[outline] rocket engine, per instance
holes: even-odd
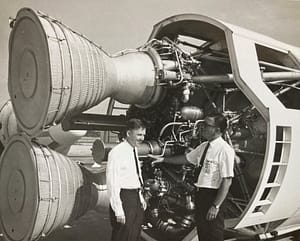
[[[43,130],[39,135],[34,138],[37,143],[48,146],[52,149],[56,151],[65,155],[67,154],[72,144],[79,139],[85,135],[87,131],[85,130],[78,130],[64,131],[61,124],[59,124]],[[12,106],[10,99],[2,107],[0,110],[0,140],[3,146],[3,147],[7,145],[11,137],[16,134],[20,132],[20,128],[19,128]]]
[[[188,165],[174,167],[163,164],[153,167],[147,155],[151,154],[171,157],[188,152],[202,142],[201,135],[203,119],[207,114],[222,113],[228,118],[228,129],[223,137],[235,148],[235,177],[229,195],[226,200],[226,229],[232,237],[234,233],[255,235],[272,231],[286,220],[267,216],[268,223],[263,218],[271,208],[277,194],[285,173],[290,145],[288,124],[274,125],[272,119],[280,119],[280,115],[272,108],[300,110],[299,94],[300,74],[299,49],[268,39],[258,40],[263,36],[252,33],[251,42],[246,38],[250,33],[231,25],[199,15],[180,15],[167,19],[156,25],[148,41],[136,50],[127,50],[111,56],[90,40],[48,15],[25,8],[19,11],[10,36],[9,49],[9,92],[19,128],[31,138],[38,136],[43,130],[62,122],[70,122],[69,128],[83,127],[83,119],[87,130],[91,127],[121,132],[123,117],[108,115],[103,128],[103,116],[80,116],[84,112],[107,98],[129,105],[124,118],[141,118],[148,128],[145,142],[139,146],[139,156],[143,162],[144,194],[148,204],[143,231],[144,238],[151,240],[193,240],[192,230],[195,226],[193,186],[194,166]],[[42,173],[32,181],[29,174],[39,170],[39,166],[49,162],[65,165],[70,162],[46,147],[38,147],[23,136],[10,141],[1,158],[0,171],[0,184],[14,187],[15,194],[5,201],[0,196],[0,213],[10,205],[14,211],[2,216],[0,224],[7,240],[37,239],[43,231],[35,226],[42,203],[51,196],[51,205],[58,205],[60,197],[54,195],[50,189],[38,189],[45,181]],[[75,211],[82,207],[76,202],[90,196],[82,190],[85,178],[81,170],[72,165],[74,171],[66,176],[66,183],[75,176],[79,177],[71,200]],[[36,201],[31,209],[30,225],[25,232],[17,220],[17,215],[25,215],[21,202],[27,202],[25,188],[30,184],[36,188],[30,197]],[[71,213],[56,221],[50,214],[43,228],[47,233],[77,215]],[[18,155],[13,150],[19,145],[23,146],[24,152],[29,153],[29,148],[38,156],[41,151],[49,154],[40,159],[28,154],[26,160],[31,165],[29,170]],[[249,211],[261,217],[254,226],[246,216]],[[11,181],[10,174],[25,187],[20,190],[15,181]],[[83,212],[91,201],[83,202]],[[270,158],[274,164],[277,168],[269,167]],[[275,149],[270,143],[276,139]],[[47,167],[51,174],[54,167]],[[264,182],[268,184],[260,191]],[[22,166],[20,175],[18,165]],[[268,178],[263,177],[267,172]],[[55,171],[53,175],[59,176]]]
[[[144,108],[157,103],[161,95],[161,89],[154,62],[159,61],[159,57],[150,49],[144,48],[112,58],[95,44],[58,21],[40,13],[36,13],[28,9],[23,9],[18,15],[10,36],[9,53],[9,76],[8,87],[17,119],[21,129],[31,136],[36,135],[45,128],[60,122],[65,118],[82,112],[98,104],[106,98],[111,97],[123,103],[136,104]]]

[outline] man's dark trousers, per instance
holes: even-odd
[[[197,228],[197,230],[199,241],[224,241],[224,213],[221,205],[220,209],[218,214],[216,218],[209,222],[206,218],[207,213],[210,208],[215,200],[216,196],[218,190],[205,188],[199,188],[197,192],[196,190],[195,197],[196,213],[195,213]]]
[[[140,201],[139,194],[139,189],[121,189],[120,196],[122,203],[126,221],[125,220],[125,224],[123,224],[116,222],[116,217],[114,212],[110,206],[110,219],[112,227],[112,232],[111,241],[140,241],[141,228],[142,222],[143,224],[144,212]]]

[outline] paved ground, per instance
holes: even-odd
[[[93,210],[89,211],[83,216],[72,224],[71,228],[66,228],[57,231],[47,237],[42,239],[44,241],[110,241],[111,227],[109,221],[109,216],[107,210],[101,210],[98,212]]]
[[[93,210],[89,211],[83,216],[72,224],[71,228],[63,228],[54,232],[50,236],[39,239],[42,241],[110,241],[110,237],[111,229],[109,221],[109,216],[107,210],[103,209],[97,212]],[[293,238],[286,237],[282,239],[275,239],[282,241],[297,241]],[[0,241],[4,241],[4,239],[0,236]]]
[[[109,221],[109,216],[107,210],[101,210],[98,212],[91,210],[79,219],[74,222],[70,228],[63,228],[54,232],[50,236],[39,239],[42,241],[110,241],[111,227]],[[3,237],[0,236],[0,241],[4,241]]]

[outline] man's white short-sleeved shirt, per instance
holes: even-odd
[[[210,145],[207,151],[205,159],[203,163],[203,166],[199,175],[198,180],[195,184],[198,187],[217,189],[221,186],[222,178],[233,177],[234,175],[234,160],[235,154],[233,148],[225,141],[224,141],[222,137],[218,137],[218,138],[210,142]],[[202,155],[205,148],[208,142],[203,142],[195,149],[186,155],[187,160],[194,165],[198,166]]]

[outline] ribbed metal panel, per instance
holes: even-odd
[[[0,226],[4,233],[6,240],[35,240],[45,235],[84,214],[89,207],[91,198],[90,187],[84,185],[86,181],[82,171],[78,165],[67,157],[46,147],[30,142],[29,138],[24,135],[17,135],[12,137],[5,150],[0,163],[1,189],[4,193],[0,197],[0,210],[7,210],[0,218]],[[23,222],[29,223],[23,226]]]
[[[60,67],[61,83],[60,89],[57,89],[56,92],[60,94],[60,104],[58,108],[57,116],[55,121],[58,122],[59,120],[64,114],[67,110],[69,104],[69,100],[71,95],[72,85],[72,73],[71,56],[69,52],[69,44],[66,40],[66,37],[64,33],[62,28],[57,24],[53,24],[49,19],[46,20],[50,21],[51,25],[55,32],[57,37],[57,43],[59,46],[59,54],[61,65]]]
[[[98,104],[108,97],[115,97],[124,103],[150,106],[156,103],[158,99],[155,94],[158,88],[153,58],[144,51],[129,52],[116,57],[110,57],[99,47],[85,37],[55,19],[25,7],[18,12],[15,25],[11,32],[9,54],[10,54],[8,87],[17,119],[21,129],[31,136],[36,136],[44,129],[61,122],[65,117],[81,113]]]
[[[11,101],[7,101],[2,107],[0,111],[0,121],[1,125],[0,132],[0,140],[4,146],[8,143],[10,137],[15,134],[19,131],[17,124],[16,118],[13,112]]]
[[[64,41],[57,41],[61,46],[61,42],[66,42],[68,46],[68,51],[66,52],[61,51],[57,54],[61,56],[61,59],[70,59],[70,65],[66,65],[61,71],[70,71],[71,69],[70,81],[66,80],[65,82],[71,82],[72,84],[70,92],[70,99],[68,105],[61,103],[62,106],[67,106],[66,110],[61,112],[59,107],[58,116],[54,119],[56,123],[63,119],[65,115],[74,114],[79,113],[99,103],[99,98],[103,91],[101,88],[101,82],[104,80],[100,78],[98,72],[101,72],[98,66],[103,66],[103,60],[101,57],[101,52],[99,53],[96,46],[80,35],[72,31],[56,21],[46,18],[55,30],[57,36],[64,34]],[[49,51],[54,53],[57,52],[55,47],[50,38],[48,38]],[[55,95],[52,95],[53,101],[55,103]],[[51,111],[55,111],[55,104],[54,105]],[[66,76],[63,76],[62,82]],[[50,118],[49,121],[51,123]],[[52,66],[52,59],[51,64]]]
[[[52,230],[57,228],[66,223],[74,218],[78,217],[77,213],[83,212],[87,209],[79,211],[82,207],[77,204],[80,199],[80,190],[83,185],[83,174],[78,166],[68,158],[45,147],[40,146],[40,147],[34,145],[34,151],[36,154],[36,158],[38,170],[39,186],[39,196],[40,200],[37,215],[35,228],[32,235],[32,239],[35,239],[39,237],[43,234],[49,234]]]
[[[5,145],[7,143],[9,135],[8,132],[8,124],[10,112],[11,112],[9,107],[9,103],[8,102],[1,108],[0,113],[0,119],[1,125],[0,134],[1,142]]]
[[[79,212],[84,212],[87,210],[77,210],[83,208],[77,204],[80,197],[80,190],[83,185],[83,176],[81,170],[76,164],[66,157],[47,148],[34,146],[35,152],[37,155],[37,161],[39,181],[39,195],[40,199],[38,212],[35,228],[33,232],[32,239],[36,239],[43,234],[48,234],[53,230],[65,224],[71,220],[77,217]],[[42,180],[50,180],[48,182]]]
[[[45,30],[47,41],[48,39],[49,55],[50,59],[51,79],[51,85],[52,93],[49,106],[49,109],[46,122],[49,123],[54,121],[57,117],[58,112],[60,104],[62,92],[62,65],[60,49],[59,44],[59,40],[50,23],[44,18],[40,18],[40,20]]]

